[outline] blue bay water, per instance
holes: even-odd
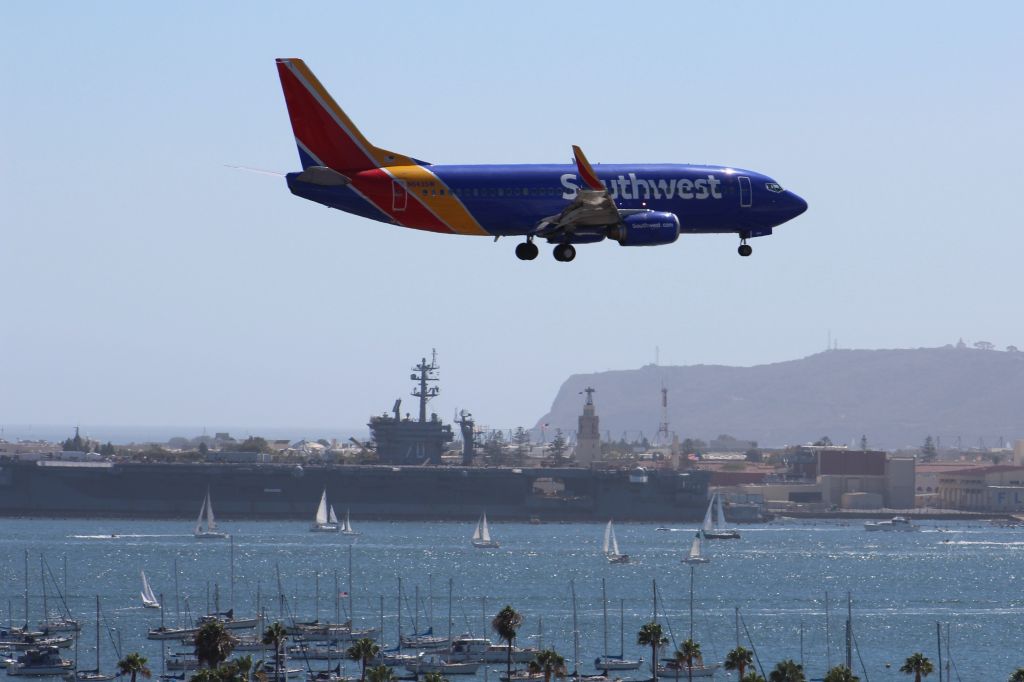
[[[925,523],[920,533],[867,533],[859,523],[781,521],[742,528],[742,540],[704,543],[712,562],[695,568],[694,633],[708,660],[720,660],[736,641],[734,610],[738,606],[745,626],[741,643],[753,644],[766,671],[783,658],[801,659],[801,623],[805,669],[814,678],[843,660],[847,591],[853,595],[856,671],[866,668],[868,680],[904,679],[897,668],[912,652],[921,651],[937,663],[936,622],[950,623],[953,680],[1003,680],[1024,661],[1024,531],[978,523]],[[486,634],[484,622],[507,603],[525,615],[519,644],[539,644],[543,619],[543,642],[573,660],[571,580],[577,592],[581,671],[592,672],[592,660],[603,651],[601,580],[606,579],[609,602],[609,650],[619,651],[619,603],[624,600],[626,655],[650,657],[635,642],[637,629],[652,616],[652,582],[657,582],[659,618],[667,623],[677,644],[689,635],[689,567],[680,563],[693,531],[663,532],[648,524],[617,524],[621,549],[634,557],[629,565],[609,565],[600,554],[602,524],[492,524],[492,534],[503,544],[499,550],[476,550],[469,545],[472,524],[432,522],[355,522],[364,534],[356,538],[310,533],[305,522],[223,522],[234,539],[234,605],[237,617],[255,615],[257,591],[270,617],[278,616],[277,568],[290,613],[303,620],[315,617],[315,574],[320,573],[319,618],[334,619],[334,572],[338,572],[341,591],[349,592],[348,559],[351,545],[353,607],[357,627],[379,626],[382,595],[386,644],[396,641],[397,579],[404,580],[403,632],[412,630],[415,586],[422,596],[417,618],[422,629],[431,621],[436,632],[447,632],[448,580],[453,580],[452,631]],[[142,651],[155,671],[160,670],[161,643],[145,640],[146,629],[160,624],[160,612],[141,608],[139,570],[145,570],[156,593],[163,593],[167,625],[176,623],[174,561],[178,566],[178,603],[195,615],[207,612],[207,597],[218,585],[222,610],[231,605],[231,542],[193,539],[189,521],[69,520],[5,519],[0,524],[0,623],[23,623],[24,551],[29,550],[30,614],[33,624],[42,617],[41,551],[61,584],[63,557],[67,556],[69,605],[84,627],[79,654],[87,668],[94,659],[94,599],[99,593],[106,623],[117,628],[125,651]],[[101,644],[105,668],[112,669],[116,656],[106,634]],[[826,646],[825,592],[831,594],[830,647]]]

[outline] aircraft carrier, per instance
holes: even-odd
[[[90,461],[0,461],[0,516],[110,516],[140,518],[195,518],[208,489],[218,517],[239,519],[260,518],[312,519],[323,490],[338,510],[347,509],[359,519],[472,519],[484,511],[494,519],[558,521],[693,521],[703,517],[709,474],[697,471],[682,472],[634,467],[624,469],[473,466],[472,425],[464,411],[460,424],[466,443],[461,466],[444,465],[441,456],[453,438],[452,428],[434,414],[427,418],[427,402],[438,394],[436,355],[428,363],[425,357],[413,370],[414,396],[419,399],[419,420],[401,416],[399,400],[392,411],[369,419],[378,465],[254,463],[162,463]]]

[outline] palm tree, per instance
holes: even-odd
[[[433,672],[425,673],[424,677],[423,682],[448,682],[448,680],[439,673]],[[371,669],[371,682],[378,682],[377,680],[373,680],[372,673]],[[385,681],[378,681],[381,682],[387,682]]]
[[[244,682],[249,682],[251,679],[254,672],[256,672],[256,665],[251,654],[236,658],[233,662],[238,675]]]
[[[127,654],[124,658],[119,660],[117,664],[119,675],[131,675],[131,682],[136,682],[137,675],[141,675],[145,678],[151,678],[151,671],[146,665],[148,659],[136,652]]]
[[[746,668],[752,664],[753,656],[752,652],[741,646],[738,646],[729,652],[724,661],[724,668],[727,670],[734,670],[738,671],[738,676],[741,680],[745,676]]]
[[[667,643],[668,639],[664,634],[661,625],[655,622],[650,622],[643,625],[638,633],[637,644],[644,646],[650,646],[652,651],[652,666],[653,680],[656,682],[657,678],[658,657],[657,653],[659,648]]]
[[[806,678],[803,672],[803,666],[790,659],[786,659],[776,664],[776,667],[770,673],[768,678],[769,682],[806,682]]]
[[[690,639],[686,639],[675,653],[675,658],[677,662],[686,664],[688,673],[688,679],[692,681],[692,669],[694,660],[700,660],[701,656],[701,650],[699,644]]]
[[[268,626],[262,636],[262,643],[266,645],[273,645],[275,653],[275,677],[281,674],[284,665],[282,660],[282,654],[284,645],[288,638],[286,628],[279,622],[276,621]]]
[[[375,643],[372,639],[366,638],[362,638],[355,641],[349,648],[346,653],[351,660],[360,661],[362,667],[361,682],[365,682],[367,669],[367,664],[373,659],[377,657],[380,652],[380,646]]]
[[[753,670],[742,677],[738,682],[766,682],[763,676],[761,676],[757,671]]]
[[[1024,682],[1024,668],[1019,668],[1013,672],[1007,682]]]
[[[550,682],[552,672],[556,671],[561,669],[565,662],[564,657],[559,654],[553,649],[547,649],[539,652],[535,655],[535,659],[538,666],[543,673],[545,682]]]
[[[829,670],[824,678],[824,682],[859,682],[860,678],[854,675],[852,671],[844,665],[838,665]]]
[[[393,670],[389,667],[385,665],[380,665],[371,668],[366,672],[366,676],[370,682],[392,682],[397,679]],[[429,676],[435,675],[433,682],[440,682],[445,679],[438,673],[429,673],[425,682],[432,682]]]
[[[208,668],[216,668],[229,657],[237,641],[227,630],[222,622],[218,620],[212,620],[203,624],[196,633],[194,637],[195,654],[200,664]]]
[[[523,616],[512,608],[510,605],[506,605],[503,609],[496,614],[491,623],[492,628],[498,636],[508,644],[507,655],[507,673],[509,680],[511,677],[511,663],[513,647],[517,632],[523,622]]]
[[[935,671],[933,665],[929,659],[918,651],[906,659],[905,663],[901,666],[900,671],[908,675],[914,674],[915,678],[915,682],[921,682],[922,677],[925,677]]]

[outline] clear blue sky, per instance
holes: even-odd
[[[490,426],[533,425],[569,373],[637,367],[652,362],[658,345],[663,364],[758,364],[801,357],[823,349],[829,330],[844,348],[938,346],[963,338],[1024,346],[1021,301],[1024,17],[1023,3],[503,3],[4,3],[0,7],[0,238],[4,292],[0,312],[0,423],[357,426],[409,391],[408,367],[436,346],[443,366],[438,412],[446,419],[460,406]],[[575,263],[515,260],[512,241],[422,234],[360,219],[292,197],[278,178],[229,170],[224,163],[287,171],[299,166],[273,62],[276,56],[302,56],[373,143],[437,163],[567,162],[574,142],[595,162],[713,162],[764,171],[809,200],[809,213],[754,244],[754,257],[739,259],[732,236],[683,237],[675,246],[636,250],[605,243],[582,248]]]

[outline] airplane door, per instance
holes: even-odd
[[[394,179],[392,184],[393,192],[393,205],[392,207],[394,211],[404,211],[406,208],[408,200],[408,193],[405,181],[396,179]]]
[[[748,208],[752,206],[752,192],[750,178],[746,176],[739,176],[738,178],[740,193],[740,207]]]

